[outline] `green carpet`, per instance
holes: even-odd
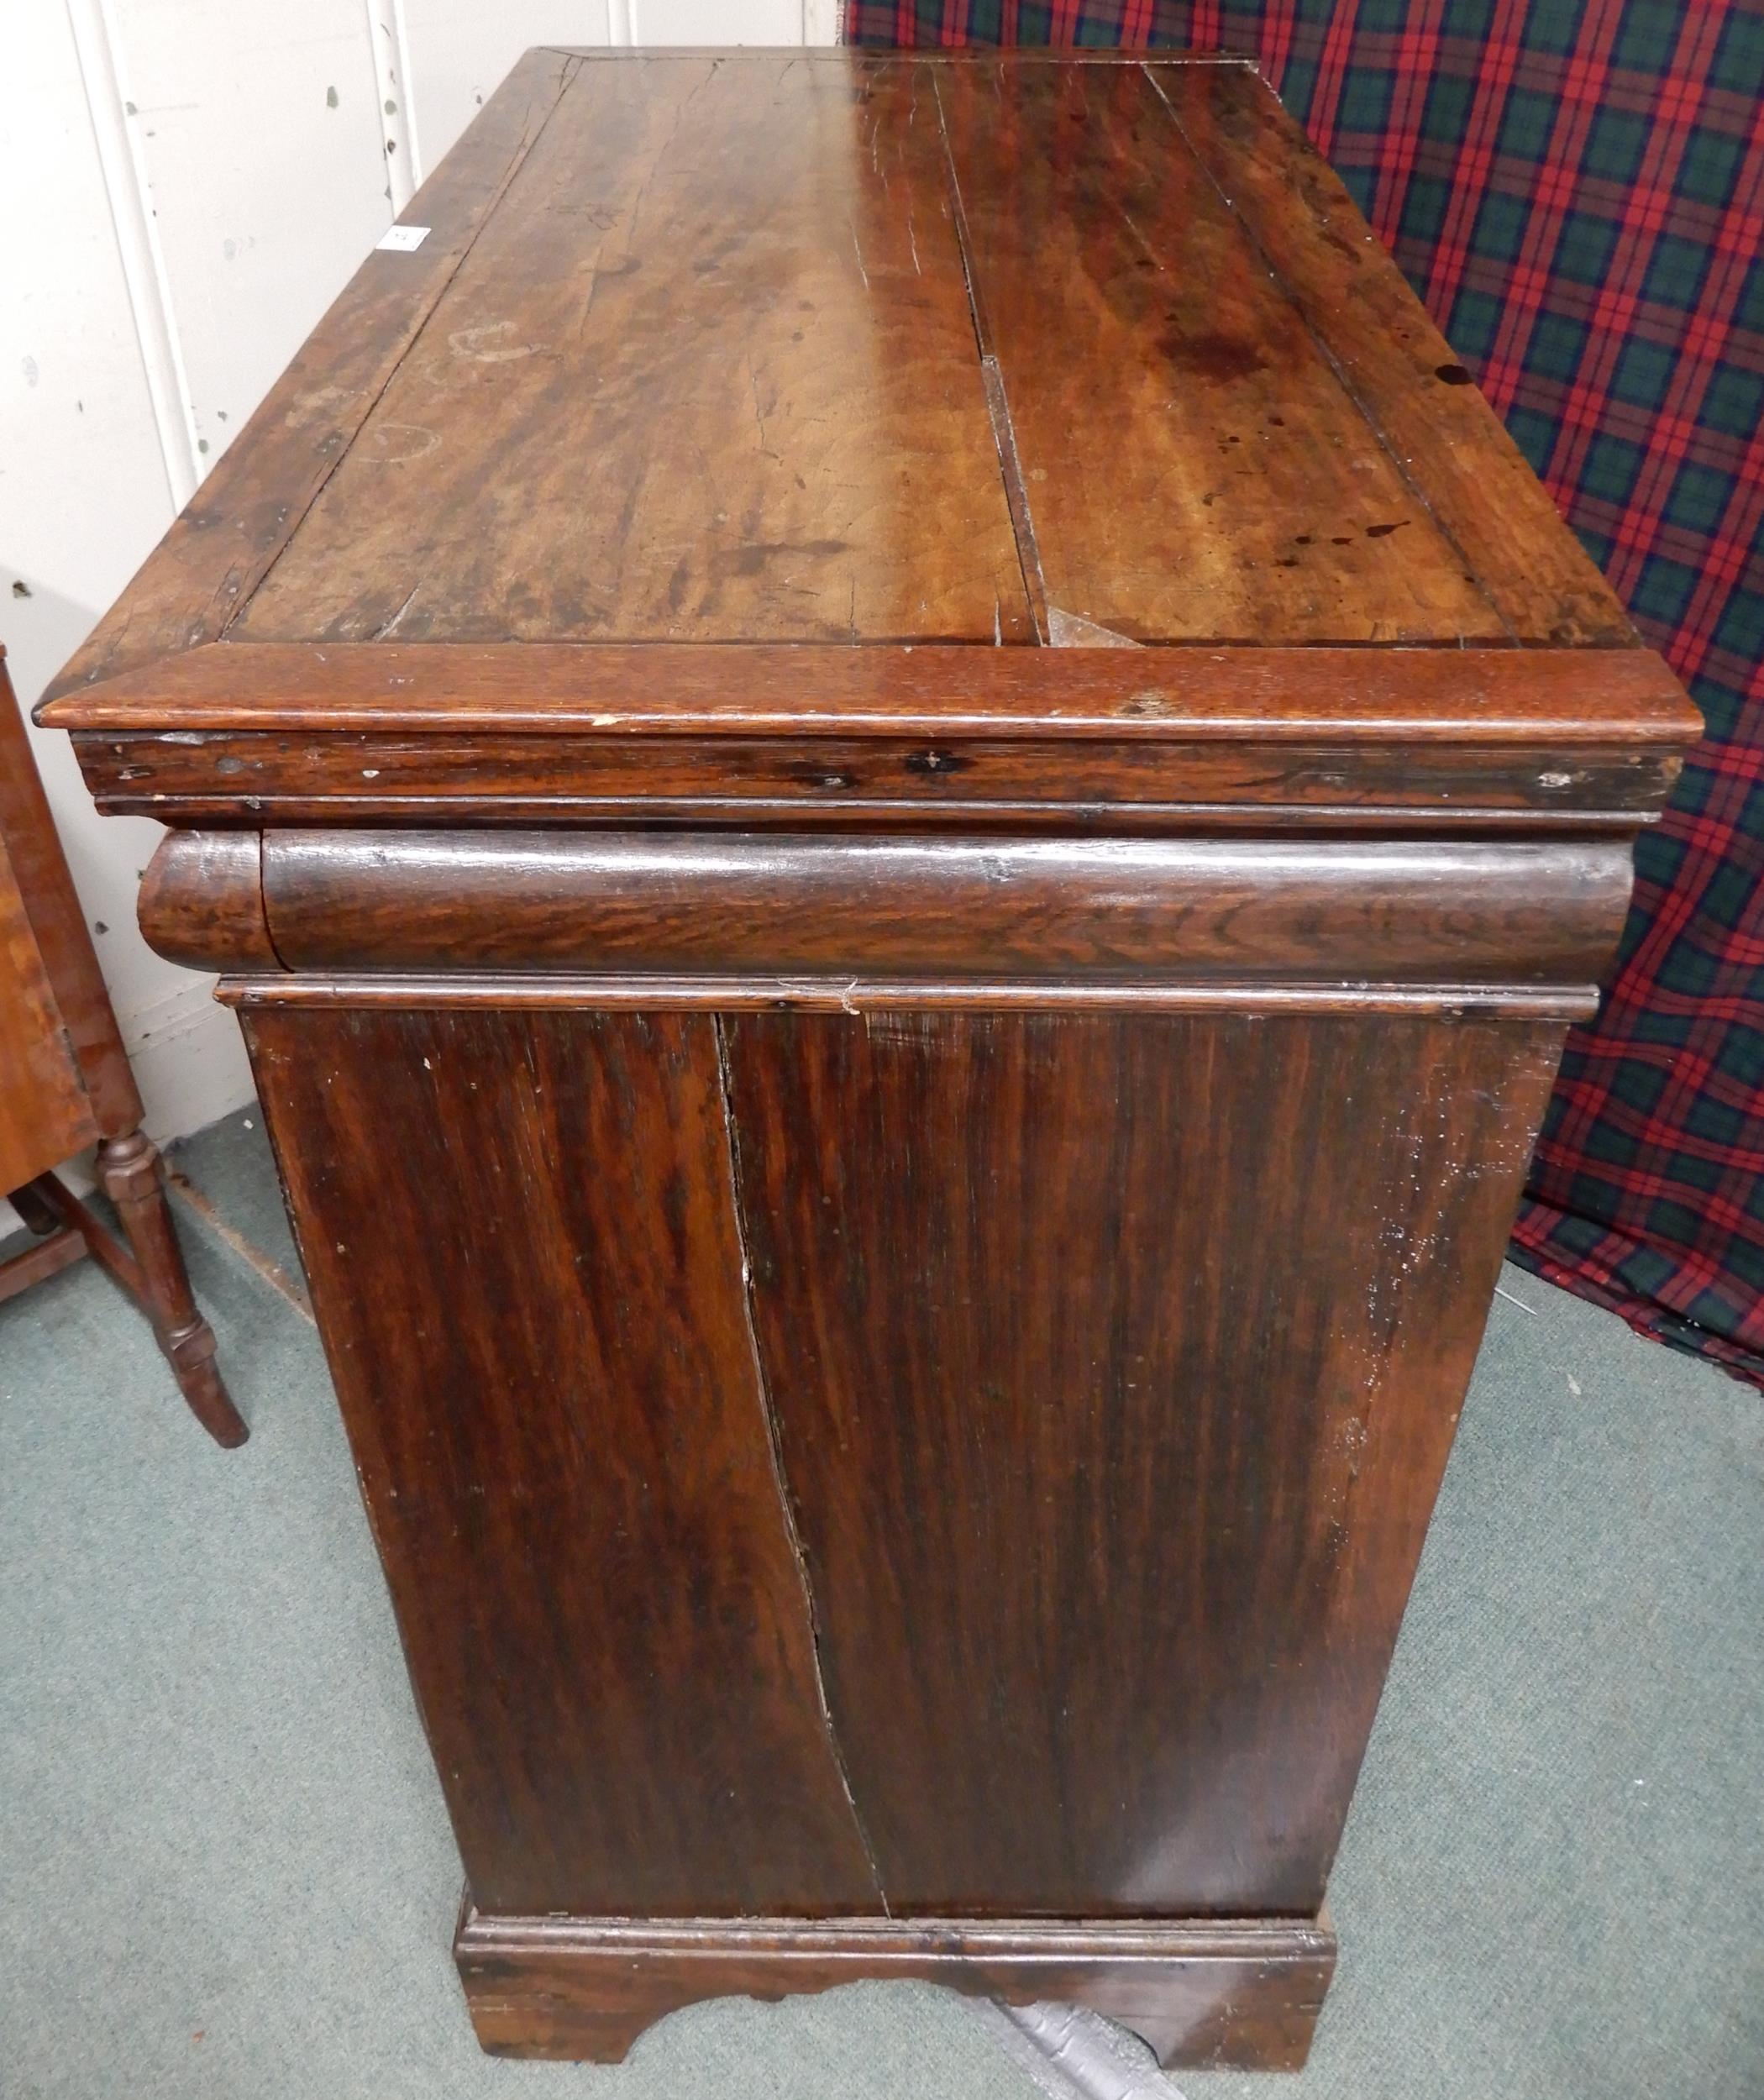
[[[285,1297],[186,1213],[192,1269],[254,1438],[240,1453],[220,1453],[186,1415],[132,1309],[88,1267],[0,1310],[0,2093],[95,2100],[110,2094],[198,2100],[452,2100],[454,2095],[717,2100],[1003,2100],[1033,2092],[956,2000],[926,1988],[864,1986],[773,2008],[737,2001],[688,2009],[652,2030],[622,2068],[496,2065],[476,2051],[446,1950],[460,1878],[312,1331]],[[1498,1304],[1331,1893],[1343,1956],[1310,2071],[1297,2081],[1179,2076],[1192,2099],[1588,2098],[1718,2100],[1764,2094],[1764,1413],[1756,1394],[1510,1271],[1504,1287],[1539,1311]],[[290,1257],[260,1132],[239,1117],[184,1147],[179,1163],[233,1227],[280,1262]]]

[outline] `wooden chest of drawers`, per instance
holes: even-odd
[[[1322,1897],[1566,1026],[1587,1012],[1625,915],[1634,832],[1656,813],[1696,722],[1332,178],[1252,73],[1233,64],[530,53],[411,208],[421,244],[370,259],[57,690],[97,798],[176,827],[148,876],[143,923],[165,953],[220,969],[244,1016],[375,1533],[468,1876],[457,1955],[485,2045],[518,2054],[617,2057],[648,2021],[692,1998],[912,1976],[1014,1998],[1079,1998],[1135,2025],[1172,2061],[1299,2062],[1334,1958]]]

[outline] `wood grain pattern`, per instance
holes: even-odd
[[[1483,1021],[942,1016],[904,1013],[852,1019],[732,1016],[723,1022],[757,1330],[818,1617],[826,1691],[884,1887],[896,1914],[1091,1917],[1313,1913],[1320,1900],[1562,1037],[1558,1026]]]
[[[652,736],[525,737],[389,733],[321,738],[217,731],[166,738],[83,733],[81,764],[101,809],[196,826],[357,823],[375,820],[601,826],[662,821],[754,828],[1202,830],[1233,827],[1534,827],[1537,820],[1631,832],[1653,821],[1682,762],[1656,749],[1482,745],[1291,744],[1273,737],[1234,743],[1010,738],[708,738],[689,743]]]
[[[736,1992],[768,1999],[865,1979],[923,1981],[1018,2004],[1048,1999],[1085,2004],[1140,2034],[1166,2065],[1292,2070],[1301,2068],[1335,1961],[1335,1935],[1322,1921],[1265,1920],[1053,1925],[1026,1919],[994,1924],[852,1919],[816,1924],[800,1920],[648,1922],[486,1917],[467,1902],[454,1948],[475,2028],[484,2048],[499,2055],[617,2062],[647,2026],[685,2003]]]
[[[283,967],[270,935],[264,905],[261,837],[255,832],[173,832],[164,837],[144,874],[138,903],[138,920],[150,944],[171,960],[184,962],[200,956],[217,958],[192,967],[237,969]]]
[[[1128,638],[1281,642],[1503,639],[1505,624],[1423,508],[1197,160],[1182,145],[1142,71],[1017,67],[1003,60],[938,72],[937,85],[967,228],[985,349],[997,360],[1048,606]]]
[[[257,1011],[246,1016],[247,1036],[373,1529],[467,1872],[486,1907],[524,1914],[587,1908],[645,1915],[864,1913],[878,1894],[819,1707],[807,1611],[771,1474],[765,1409],[743,1314],[739,1246],[712,1029],[706,1018]]]
[[[144,1114],[94,948],[0,648],[0,832],[19,896],[12,912],[21,911],[43,969],[52,985],[60,1037],[55,1056],[71,1049],[97,1133],[117,1137],[135,1127]],[[90,1141],[90,1135],[41,1158],[39,1167],[56,1166]],[[29,973],[29,964],[15,947],[11,968]],[[22,1011],[9,998],[0,1000],[0,1010]],[[23,930],[15,924],[12,939],[23,937]],[[45,1110],[45,1125],[58,1121]],[[47,1130],[37,1133],[39,1150]]]
[[[1631,884],[1630,853],[1623,842],[1023,841],[697,838],[630,834],[400,832],[377,838],[333,832],[277,832],[263,839],[264,911],[275,957],[289,969],[471,969],[874,974],[1074,979],[1481,980],[1591,984],[1620,932]],[[207,890],[200,862],[155,878],[174,909],[147,920],[157,945],[198,967],[259,963],[255,948],[238,953],[229,928],[185,926],[176,900]]]
[[[98,1128],[32,927],[4,839],[0,839],[0,1032],[3,1032],[3,1058],[0,1058],[0,1194],[7,1193],[64,1161],[97,1138]],[[9,696],[0,690],[0,706],[10,705]]]
[[[196,650],[165,672],[53,704],[45,718],[75,728],[86,776],[103,806],[201,824],[452,816],[465,821],[612,823],[631,819],[778,824],[1178,827],[1263,822],[1362,824],[1384,809],[1424,813],[1428,822],[1485,824],[1536,812],[1630,829],[1657,813],[1698,720],[1669,671],[1647,652],[1368,650],[1343,648],[1108,651],[523,644],[519,649],[396,643],[302,649],[237,644]]]
[[[1431,515],[1451,538],[1515,636],[1524,642],[1626,646],[1635,639],[1632,623],[1488,405],[1364,221],[1341,182],[1262,81],[1248,70],[1158,66],[1148,71],[1184,138],[1232,206],[1353,396],[1419,486]]]
[[[217,996],[235,1006],[445,1012],[547,1011],[559,1012],[881,1014],[889,1012],[1234,1014],[1254,1017],[1298,1014],[1429,1014],[1453,1021],[1477,1015],[1518,1019],[1587,1020],[1599,1010],[1596,987],[1441,981],[1420,983],[1299,981],[1032,979],[958,979],[795,974],[791,975],[473,972],[467,975],[431,973],[355,972],[238,975],[222,979]]]
[[[1246,68],[1208,63],[1060,64],[835,52],[583,58],[532,52],[412,207],[434,231],[416,255],[373,256],[54,692],[158,680],[218,636],[297,644],[795,638],[814,643],[1051,641],[1076,657],[1126,641],[1632,643],[1615,603],[1333,179]],[[332,690],[317,659],[304,667],[315,705]]]
[[[845,648],[759,644],[636,646],[529,643],[520,647],[372,643],[199,647],[160,669],[49,702],[38,711],[44,725],[78,732],[307,732],[659,735],[685,739],[729,735],[958,736],[1038,740],[1343,742],[1377,748],[1399,743],[1683,748],[1700,732],[1700,717],[1669,669],[1651,651],[1243,647],[1111,651],[918,647]]]
[[[240,637],[276,639],[741,638],[1017,640],[1027,633],[1021,578],[988,428],[932,110],[916,111],[916,75],[816,63],[780,55],[586,66],[276,570],[237,623]]]

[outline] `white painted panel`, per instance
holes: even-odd
[[[400,0],[365,0],[370,57],[375,68],[376,103],[382,118],[388,181],[387,199],[394,213],[402,213],[423,176],[404,7]]]
[[[537,45],[600,45],[608,42],[607,0],[516,0],[516,3],[487,8],[481,0],[403,0],[402,8],[408,45],[423,167],[430,171],[527,48]]]
[[[67,13],[60,4],[0,8],[0,165],[11,207],[0,215],[0,632],[20,701],[27,709],[120,591],[171,521],[172,501],[112,213]],[[137,879],[160,835],[156,825],[97,817],[63,735],[33,731],[33,741],[124,1036],[136,1058],[151,1130],[162,1137],[197,1128],[251,1097],[235,1022],[207,998],[208,983],[155,957],[135,930]]]
[[[387,144],[398,144],[400,114],[386,115],[365,0],[110,0],[121,35],[120,71],[139,136],[204,463],[213,460],[277,376],[392,217]]]
[[[631,40],[638,46],[691,45],[798,45],[803,41],[803,0],[627,0],[631,19]]]
[[[66,0],[97,155],[135,326],[136,334],[174,507],[180,508],[190,500],[199,481],[197,441],[155,220],[150,207],[136,128],[129,114],[118,69],[119,45],[108,0]]]
[[[801,0],[803,44],[812,46],[837,46],[840,41],[841,9],[839,0]]]

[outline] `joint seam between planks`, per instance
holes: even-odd
[[[884,1915],[892,1917],[873,1845],[859,1808],[834,1720],[822,1667],[822,1630],[805,1547],[799,1530],[784,1459],[781,1430],[774,1405],[755,1319],[753,1266],[748,1243],[727,1033],[722,1014],[711,1014],[729,1173],[732,1215],[741,1266],[743,1313],[751,1352],[760,1409],[765,1425],[768,1452],[785,1538],[798,1572],[809,1635],[811,1661],[827,1744]]]
[[[256,843],[256,883],[258,916],[262,926],[265,938],[277,966],[285,973],[294,974],[276,941],[270,911],[270,896],[267,875],[265,832],[260,828],[255,833]]]
[[[953,224],[979,360],[983,391],[1024,587],[1038,643],[1046,647],[1050,639],[1045,580],[1001,369],[995,351],[979,288],[969,226],[938,80],[934,70],[931,76],[948,186]]]

